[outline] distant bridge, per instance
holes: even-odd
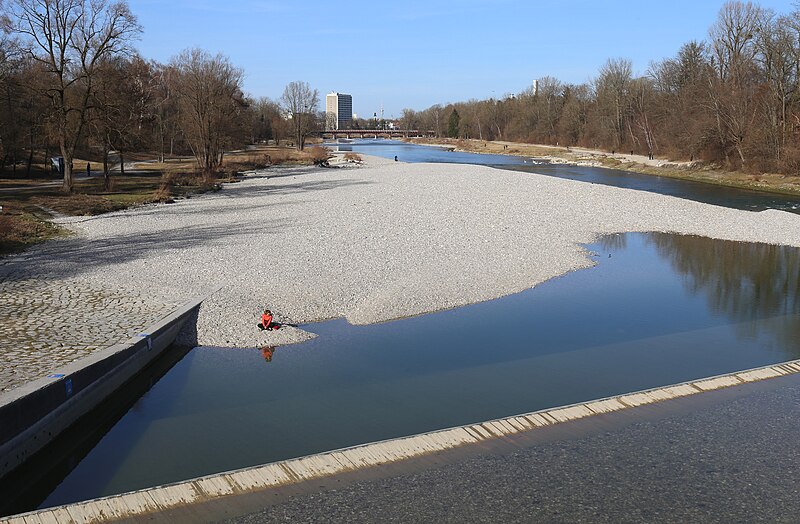
[[[348,139],[361,138],[401,138],[434,136],[434,132],[430,131],[391,129],[382,130],[328,130],[315,132],[314,134],[323,138],[332,139],[344,138]]]

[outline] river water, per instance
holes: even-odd
[[[399,161],[412,162],[457,163],[483,165],[533,174],[544,175],[651,192],[727,207],[756,211],[775,208],[800,214],[800,197],[796,197],[728,187],[692,181],[642,174],[621,170],[550,163],[541,159],[504,155],[481,154],[452,151],[446,148],[426,146],[390,140],[376,140],[360,139],[347,143],[331,143],[325,145],[339,151],[350,151],[392,159],[397,156]]]
[[[306,343],[276,348],[195,348],[165,374],[93,446],[62,459],[61,474],[51,476],[26,495],[30,507],[56,505],[367,442],[516,414],[800,358],[800,250],[795,248],[715,240],[690,236],[633,233],[608,236],[587,248],[597,265],[550,281],[519,294],[451,310],[374,325],[350,326],[343,319],[302,326],[320,336]]]

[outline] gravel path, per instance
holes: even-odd
[[[256,327],[261,309],[268,306],[280,320],[296,323],[345,316],[351,323],[371,323],[463,305],[521,291],[555,276],[593,264],[579,244],[592,241],[600,234],[630,231],[665,231],[800,246],[800,215],[776,211],[756,213],[718,207],[650,193],[468,165],[403,163],[368,157],[366,166],[329,169],[303,167],[272,169],[226,187],[216,194],[95,217],[60,219],[78,232],[77,237],[51,242],[0,262],[0,327],[0,361],[4,370],[21,362],[34,362],[32,368],[9,382],[9,373],[0,374],[0,390],[37,377],[62,361],[78,358],[64,353],[60,346],[98,348],[107,340],[132,335],[176,305],[208,289],[220,287],[201,307],[196,332],[188,335],[185,341],[208,345],[249,347],[297,342],[311,336],[295,327],[262,334]],[[48,310],[42,308],[40,286],[69,291]],[[60,320],[63,329],[30,328],[43,317]],[[92,323],[105,327],[87,340],[85,327]]]

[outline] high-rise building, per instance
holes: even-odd
[[[333,92],[326,95],[326,130],[335,130],[348,128],[353,119],[352,106],[352,95]]]

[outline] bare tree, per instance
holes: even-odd
[[[711,42],[711,50],[716,63],[719,78],[724,81],[731,80],[735,82],[741,82],[752,66],[756,51],[755,44],[755,39],[760,28],[764,14],[764,10],[751,2],[727,1],[720,10],[718,18],[709,31]]]
[[[712,73],[706,51],[706,47],[703,43],[692,41],[682,46],[675,58],[662,61],[651,65],[649,74],[653,82],[654,96],[654,122],[661,130],[662,152],[667,146],[674,155],[693,160],[700,153],[707,138],[712,135],[714,126],[704,103],[707,96],[708,80]]]
[[[715,118],[718,143],[727,162],[729,162],[731,149],[735,152],[741,165],[746,164],[745,144],[756,115],[756,96],[755,39],[764,19],[764,11],[750,2],[729,1],[724,4],[720,11],[717,21],[710,30],[712,58],[716,74],[709,77],[708,106]]]
[[[181,134],[178,124],[178,111],[177,104],[168,80],[170,71],[169,67],[154,61],[150,61],[150,68],[153,79],[153,90],[150,108],[154,128],[154,134],[151,138],[152,142],[156,145],[159,152],[159,161],[164,162],[168,144],[168,150],[170,155],[174,154],[175,143]]]
[[[251,142],[255,143],[259,141],[264,141],[272,139],[277,139],[281,130],[276,127],[276,119],[280,120],[280,108],[277,103],[266,97],[260,97],[252,102],[250,106],[251,122]]]
[[[142,146],[145,132],[144,125],[153,118],[152,111],[155,83],[150,63],[135,55],[131,60],[119,59],[104,61],[98,69],[96,85],[93,95],[93,110],[90,121],[90,138],[102,149],[103,169],[106,190],[110,190],[111,182],[110,178],[109,153],[115,149],[119,157],[120,169],[124,175],[124,152]]]
[[[418,115],[421,121],[421,125],[424,129],[425,132],[433,132],[436,137],[444,136],[443,125],[444,127],[444,109],[440,104],[436,104],[421,112]]]
[[[538,139],[548,143],[553,143],[556,139],[556,129],[557,121],[561,113],[563,101],[562,95],[564,87],[560,81],[550,76],[546,76],[538,80],[538,88],[536,96],[534,100],[537,116],[537,135]]]
[[[590,86],[586,84],[566,86],[563,93],[563,102],[561,114],[558,124],[558,130],[560,139],[565,146],[576,145],[583,134],[587,119],[588,109],[592,100],[592,95]]]
[[[124,1],[110,3],[105,0],[12,0],[11,5],[11,25],[14,32],[21,36],[23,50],[33,59],[42,64],[46,77],[44,91],[52,103],[56,138],[65,164],[63,189],[71,193],[73,186],[72,162],[76,148],[80,142],[91,106],[97,68],[103,60],[128,53],[131,40],[141,31],[136,19]]]
[[[281,98],[281,103],[283,108],[291,119],[294,130],[295,138],[295,146],[297,150],[302,150],[307,136],[313,131],[316,126],[316,119],[315,114],[317,110],[319,95],[316,89],[312,90],[307,82],[295,81],[287,85]]]
[[[656,143],[654,130],[650,115],[652,101],[655,97],[652,81],[647,78],[637,78],[631,82],[631,91],[630,96],[631,102],[630,117],[628,120],[628,127],[631,138],[634,144],[638,145],[643,142],[647,149],[651,160],[656,148]]]
[[[632,76],[632,65],[630,60],[624,59],[609,59],[600,70],[595,89],[599,113],[605,121],[605,130],[610,131],[613,139],[612,146],[617,148],[624,144],[627,127],[626,119],[629,93]]]
[[[0,171],[2,171],[10,152],[14,155],[16,139],[18,133],[17,116],[18,100],[20,91],[15,78],[18,67],[18,61],[14,55],[13,42],[2,32],[2,26],[0,26],[0,107],[2,111],[0,115]],[[4,20],[0,14],[0,25]]]
[[[227,58],[221,55],[212,56],[205,51],[198,49],[189,49],[173,59],[170,65],[171,73],[170,83],[178,108],[178,123],[200,167],[206,175],[210,176],[221,163],[224,148],[231,145],[241,134],[246,133],[245,120],[241,115],[246,103],[241,89],[242,71],[231,64]]]
[[[768,87],[768,95],[763,98],[762,109],[764,122],[766,145],[772,159],[777,163],[781,163],[784,159],[787,142],[789,138],[790,121],[789,114],[791,102],[797,91],[797,68],[800,63],[796,46],[800,33],[792,24],[793,20],[788,17],[779,17],[765,16],[763,23],[756,40],[757,55],[756,60],[760,67],[760,76]]]
[[[403,108],[400,120],[401,124],[401,128],[405,130],[413,130],[419,128],[419,116],[417,112],[412,109],[408,108]]]

